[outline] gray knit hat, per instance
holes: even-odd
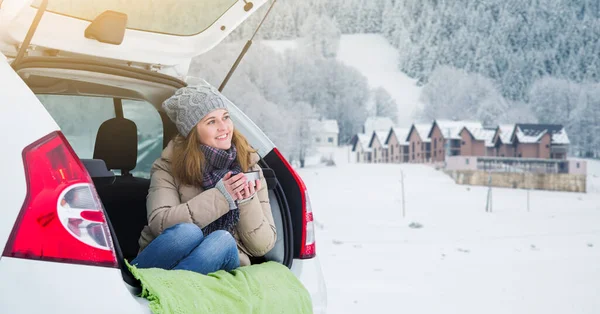
[[[178,89],[175,94],[163,102],[162,107],[172,122],[175,123],[180,134],[186,137],[196,125],[200,121],[209,113],[217,109],[227,109],[225,98],[215,87],[207,84],[201,84],[193,86],[189,86]]]

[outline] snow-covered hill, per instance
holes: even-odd
[[[395,99],[399,109],[398,122],[399,126],[409,126],[413,121],[415,111],[418,107],[421,88],[415,85],[415,80],[410,78],[398,70],[398,51],[390,45],[382,35],[378,34],[354,34],[341,36],[337,58],[340,62],[355,68],[367,78],[371,88],[382,87]],[[287,40],[280,41],[270,40],[261,42],[277,51],[282,52],[288,49],[295,49],[298,42]]]

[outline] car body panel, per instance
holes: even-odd
[[[2,97],[0,101],[0,117],[10,117],[9,119],[1,118],[0,129],[2,136],[2,154],[0,154],[0,171],[3,175],[3,179],[0,183],[0,188],[3,194],[11,197],[2,197],[3,202],[0,212],[0,244],[3,249],[12,229],[16,219],[23,205],[27,191],[27,184],[25,176],[22,154],[24,148],[41,138],[58,129],[58,126],[36,97],[0,54],[0,75],[1,79],[0,90]]]
[[[52,49],[62,53],[69,53],[94,58],[103,58],[121,64],[127,63],[138,64],[147,67],[151,66],[158,71],[179,77],[186,75],[192,57],[205,53],[214,47],[219,43],[245,20],[262,6],[267,0],[254,0],[252,8],[248,11],[244,10],[245,2],[238,0],[210,26],[200,33],[188,36],[167,34],[129,29],[126,29],[123,41],[119,45],[103,43],[84,36],[85,30],[92,22],[48,11],[43,14],[30,45],[38,50]],[[16,55],[16,49],[23,41],[37,12],[37,8],[30,5],[31,0],[4,0],[0,12],[0,48],[6,56]],[[85,0],[73,0],[74,5]]]

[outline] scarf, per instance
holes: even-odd
[[[235,147],[232,143],[231,149],[227,150],[219,149],[205,145],[200,145],[200,149],[205,156],[206,162],[203,168],[203,180],[202,186],[204,190],[212,188],[230,171],[234,175],[243,171],[236,160],[237,156],[237,152]],[[215,231],[220,230],[225,230],[229,232],[233,235],[235,227],[239,220],[239,209],[237,208],[229,211],[225,214],[202,229],[204,237]]]

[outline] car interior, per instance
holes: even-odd
[[[176,132],[176,127],[160,109],[161,99],[165,99],[175,90],[172,77],[166,82],[170,88],[156,88],[157,84],[149,79],[148,71],[136,73],[123,72],[113,65],[110,70],[96,65],[60,62],[47,63],[43,58],[22,63],[17,71],[36,94],[90,95],[113,98],[115,117],[105,121],[100,125],[93,146],[93,158],[81,160],[91,176],[108,218],[124,280],[134,287],[139,287],[139,283],[127,269],[124,260],[130,261],[137,255],[139,248],[138,241],[141,231],[147,222],[146,209],[146,201],[150,180],[146,178],[136,177],[131,171],[136,168],[138,160],[138,130],[135,122],[123,116],[122,99],[138,99],[150,102],[160,115],[163,127],[163,149]],[[270,168],[265,159],[261,158],[260,164],[268,185],[271,208],[277,231],[277,240],[274,248],[263,257],[251,259],[253,263],[268,261],[275,261],[291,267],[295,246],[291,212],[286,196],[274,170]],[[279,164],[276,172],[287,175]],[[155,73],[163,83],[167,80]],[[185,82],[179,81],[177,85],[185,86]]]
[[[138,240],[143,228],[147,223],[146,198],[151,180],[133,176],[131,172],[136,166],[138,151],[137,128],[134,122],[121,116],[117,116],[102,123],[97,134],[94,151],[93,159],[83,159],[82,161],[88,170],[107,214],[117,239],[118,247],[123,258],[130,261],[137,255],[139,249]],[[259,263],[267,260],[284,263],[285,250],[283,237],[287,232],[281,232],[283,227],[281,205],[283,200],[277,197],[275,190],[278,183],[273,171],[263,167],[263,171],[267,181],[273,217],[278,231],[278,238],[274,248],[262,258],[253,258],[253,263]],[[172,138],[173,134],[165,139],[163,147],[168,143],[168,139]],[[116,175],[112,170],[118,170]]]

